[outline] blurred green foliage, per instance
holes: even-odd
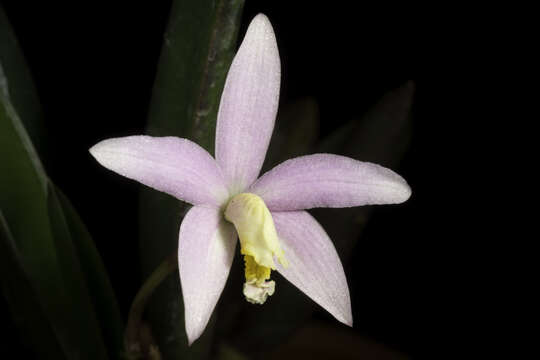
[[[39,358],[72,359],[96,359],[119,358],[121,351],[122,323],[114,294],[100,258],[86,229],[66,197],[60,194],[48,178],[32,140],[45,145],[44,138],[41,110],[32,80],[7,19],[2,9],[0,16],[0,150],[2,157],[0,164],[0,201],[2,217],[1,257],[2,269],[0,278],[3,292],[24,341],[30,344]],[[27,133],[26,128],[31,129],[31,136]],[[18,115],[24,116],[24,122]]]
[[[23,55],[18,43],[17,39],[2,7],[0,5],[0,55],[2,72],[9,75],[9,95],[12,105],[16,110],[35,148],[42,158],[47,155],[46,148],[46,143],[47,139],[46,132],[42,117],[42,109],[31,74],[27,66],[26,60]],[[7,77],[0,72],[0,87],[3,91],[7,91]]]

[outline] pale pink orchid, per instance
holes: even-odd
[[[180,278],[185,309],[185,326],[190,345],[202,334],[224,288],[233,261],[238,237],[245,262],[244,294],[248,301],[261,304],[275,292],[275,282],[269,281],[271,269],[277,271],[341,322],[353,326],[349,290],[342,265],[332,242],[322,227],[305,209],[320,207],[348,207],[375,204],[402,203],[410,197],[411,191],[405,180],[393,171],[378,165],[331,154],[316,154],[297,157],[284,162],[258,178],[268,147],[277,113],[280,85],[280,59],[273,29],[266,16],[259,14],[252,21],[230,68],[222,95],[217,120],[215,151],[215,159],[204,149],[187,139],[172,137],[132,136],[104,140],[89,150],[101,165],[117,173],[194,205],[186,214],[180,226],[178,256]]]

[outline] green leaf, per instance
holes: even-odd
[[[17,249],[6,220],[0,209],[0,273],[2,274],[0,281],[2,292],[10,308],[15,324],[19,330],[22,340],[30,346],[35,353],[43,358],[60,360],[66,358],[52,328],[40,303],[34,290]]]
[[[33,146],[15,111],[7,98],[0,98],[0,152],[3,156],[0,162],[0,171],[2,178],[0,185],[0,198],[3,212],[16,242],[17,248],[25,262],[29,266],[28,270],[31,276],[45,285],[55,279],[49,278],[47,271],[33,271],[32,266],[46,268],[52,262],[56,262],[48,221],[46,205],[46,187],[47,177]]]
[[[123,351],[123,331],[124,327],[122,319],[115,295],[102,260],[86,227],[75,210],[67,197],[56,187],[56,196],[63,213],[79,263],[82,275],[86,281],[87,288],[95,310],[95,314],[100,326],[103,336],[110,358],[118,358]]]
[[[60,294],[63,290],[53,242],[49,226],[46,204],[46,186],[47,178],[40,161],[30,140],[17,114],[9,101],[8,94],[7,82],[2,81],[3,88],[0,94],[0,152],[3,156],[0,162],[0,172],[2,176],[0,183],[0,203],[5,221],[9,224],[14,246],[18,254],[21,265],[25,270],[29,281],[33,288],[47,318],[65,354],[69,357],[66,351],[66,344],[60,324],[55,318],[54,309],[58,306]],[[24,316],[15,313],[13,317]]]
[[[42,117],[42,110],[35,86],[28,68],[24,57],[9,21],[4,11],[3,7],[0,6],[0,92],[5,96],[9,97],[14,108],[20,116],[27,131],[31,139],[39,154],[43,157],[45,151],[46,131]]]
[[[48,193],[47,186],[48,180],[34,146],[36,144],[43,157],[45,136],[41,107],[32,78],[16,38],[4,11],[0,7],[0,150],[3,155],[0,171],[3,177],[0,187],[0,196],[2,209],[13,230],[13,248],[25,269],[29,284],[36,287],[36,302],[50,319],[49,327],[55,331],[57,339],[71,357],[83,358],[106,358],[99,331],[90,336],[83,331],[96,331],[94,324],[85,320],[85,315],[93,313],[93,305],[89,299],[89,293],[95,302],[97,314],[100,319],[112,357],[118,357],[122,344],[122,324],[112,289],[108,281],[103,265],[85,228],[65,196],[58,192],[59,204],[55,194]],[[83,347],[80,343],[88,343],[88,348]],[[54,239],[50,230],[56,231]],[[15,312],[15,317],[24,315]],[[54,212],[48,213],[52,205]],[[80,357],[79,352],[86,353]],[[87,284],[88,289],[82,292]]]
[[[88,305],[88,296],[81,296],[80,287],[84,280],[73,266],[73,255],[69,248],[63,248],[68,243],[65,237],[53,237],[49,216],[49,198],[47,188],[48,179],[26,132],[17,114],[6,96],[1,96],[0,101],[0,152],[4,155],[0,164],[2,179],[0,183],[0,202],[5,220],[9,224],[14,246],[45,315],[67,359],[103,359],[107,358],[100,335],[89,318],[93,311]],[[56,236],[62,236],[60,218],[57,212],[50,215],[54,223]]]
[[[189,138],[213,153],[215,125],[219,101],[227,72],[235,52],[237,35],[244,0],[178,0],[173,2],[160,59],[149,112],[148,133],[155,136],[177,136]],[[209,356],[213,319],[201,338],[188,348],[184,325],[184,308],[181,298],[180,282],[176,271],[157,289],[148,306],[146,314],[161,352],[165,358],[204,358]],[[186,205],[171,197],[149,189],[142,189],[140,201],[140,249],[144,279],[167,257],[177,250],[179,225],[187,209]]]
[[[77,358],[98,359],[107,359],[106,351],[90,296],[73,241],[72,236],[53,185],[49,182],[47,196],[48,212],[56,253],[64,287],[68,292],[71,314],[64,319],[70,331],[70,345],[76,346]]]
[[[172,6],[154,86],[148,122],[148,134],[158,136],[174,135],[192,138],[213,154],[216,119],[219,102],[226,75],[235,52],[235,48],[244,0],[175,0]]]
[[[50,236],[46,211],[46,189],[47,177],[36,151],[10,99],[12,82],[7,79],[3,63],[0,63],[0,152],[3,156],[0,162],[0,171],[2,178],[0,185],[0,202],[6,220],[9,224],[18,249],[23,259],[32,264],[46,264],[55,257],[51,246],[52,240]],[[8,49],[9,39],[4,39],[2,49]],[[2,11],[2,20],[3,26],[9,26]],[[2,61],[6,55],[2,55]]]

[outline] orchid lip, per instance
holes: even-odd
[[[246,283],[244,285],[244,294],[249,302],[260,304],[264,303],[268,297],[275,292],[275,283],[270,280],[271,270],[276,270],[274,257],[278,259],[280,264],[287,267],[288,263],[283,252],[271,214],[264,202],[259,196],[249,193],[240,193],[231,198],[226,207],[224,215],[226,220],[234,224],[240,241],[242,256],[244,254]]]

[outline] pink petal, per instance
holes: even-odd
[[[221,99],[217,120],[216,137],[216,158],[218,163],[224,171],[231,188],[234,192],[244,191],[257,178],[263,163],[273,129],[278,105],[280,84],[280,60],[274,33],[271,24],[266,16],[259,14],[252,20],[244,39],[233,61],[228,74]]]
[[[185,326],[190,346],[201,335],[207,324],[225,285],[234,256],[237,239],[236,232],[233,225],[224,221],[220,211],[216,208],[201,206],[196,206],[189,210],[184,218],[180,228],[178,257],[180,277],[185,310]]]
[[[278,264],[277,269],[283,276],[342,323],[352,326],[352,313],[348,287],[343,268],[333,243],[319,223],[308,213],[304,211],[296,211],[294,212],[273,212],[272,215],[286,258],[289,262],[289,266],[285,268]],[[275,290],[279,293],[279,284]]]
[[[285,211],[305,209],[319,207],[348,207],[372,204],[381,204],[400,203],[405,201],[410,197],[411,189],[403,178],[391,170],[372,163],[362,162],[347,157],[329,154],[316,154],[294,158],[286,161],[264,174],[249,190],[262,198],[271,211]]]
[[[174,137],[129,136],[104,140],[92,147],[89,151],[101,165],[117,173],[160,191],[167,193],[181,200],[194,204],[211,204],[219,206],[228,198],[224,177],[216,162],[209,153],[198,145],[188,140]]]

